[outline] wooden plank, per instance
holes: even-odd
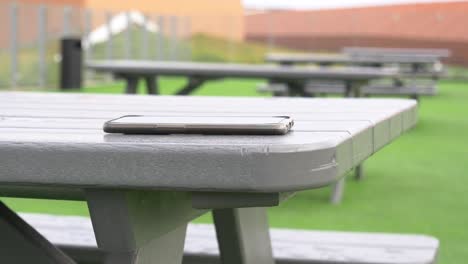
[[[377,119],[366,119],[369,115],[356,113],[352,114],[348,113],[321,113],[323,114],[297,115],[291,115],[297,122],[294,128],[295,131],[320,131],[319,125],[322,126],[324,131],[362,131],[354,127],[353,122],[373,124],[373,126],[382,127],[386,129],[391,126],[385,123],[401,120],[398,115],[388,121],[384,119],[389,117],[382,114],[377,114],[381,121]],[[56,128],[77,129],[81,130],[88,129],[102,130],[102,126],[105,121],[126,114],[123,112],[113,115],[108,115],[107,118],[95,119],[89,119],[55,118],[41,118],[41,116],[51,116],[54,112],[48,112],[44,113],[34,112],[40,117],[4,117],[0,123],[0,127],[21,128]],[[374,135],[373,141],[379,144],[386,144],[392,138],[385,131],[384,135]],[[186,114],[173,114],[167,113],[168,116],[178,115],[182,115],[186,116]],[[372,129],[372,127],[366,126],[364,128]],[[64,115],[64,112],[60,112],[59,115]],[[137,114],[142,112],[130,112]],[[207,112],[205,115],[213,115]],[[311,120],[304,120],[301,118],[306,118]],[[398,130],[397,135],[402,131]]]
[[[164,109],[175,110],[188,107],[200,109],[215,108],[219,107],[224,110],[235,109],[242,112],[242,107],[249,107],[261,105],[262,109],[257,109],[257,112],[262,110],[264,106],[270,111],[274,108],[291,111],[317,110],[334,108],[351,110],[356,109],[365,109],[369,112],[376,111],[383,109],[392,109],[396,106],[403,107],[410,107],[415,105],[415,103],[407,100],[397,99],[361,99],[357,101],[353,100],[334,98],[321,99],[307,98],[240,98],[218,97],[199,97],[193,96],[185,98],[183,97],[159,96],[141,96],[129,95],[125,96],[117,95],[113,96],[105,95],[82,96],[78,95],[69,96],[58,94],[47,94],[51,96],[39,95],[41,94],[28,93],[24,96],[13,93],[2,93],[0,96],[0,101],[4,107],[19,106],[26,106],[59,107],[91,107],[91,109],[113,108],[118,107],[122,108],[137,107],[140,109]]]
[[[378,264],[399,263],[430,264],[436,262],[439,245],[437,239],[428,236],[393,234],[323,231],[272,229],[270,231],[272,243],[273,254],[278,263],[301,263],[305,261],[316,262],[334,261],[334,263],[346,263],[350,260],[359,264]],[[52,242],[64,246],[76,245],[95,249],[96,245],[89,219],[83,217],[39,215],[33,214],[21,214],[21,216]],[[210,225],[200,224],[189,224],[184,251],[186,256],[215,256],[219,254],[214,227]]]
[[[350,54],[379,54],[408,56],[419,57],[434,57],[441,58],[450,56],[450,50],[446,49],[437,49],[415,48],[391,48],[369,47],[343,47],[343,52]]]
[[[366,80],[385,77],[396,77],[398,72],[394,69],[385,69],[358,67],[356,68],[305,68],[283,67],[272,65],[234,64],[218,63],[173,62],[138,61],[114,60],[112,61],[90,61],[86,62],[86,67],[97,72],[108,72],[120,75],[134,75],[138,76],[157,75],[180,76],[195,76],[199,78],[268,78],[297,81],[317,78],[326,79],[357,80]]]
[[[415,86],[411,85],[399,86],[382,86],[367,86],[363,87],[361,93],[364,95],[422,95],[431,96],[436,95],[437,89],[433,86]],[[334,86],[316,85],[306,86],[305,91],[309,93],[315,93],[338,94],[345,94],[345,87],[338,85]]]
[[[375,114],[353,113],[316,113],[310,114],[291,115],[298,123],[293,130],[305,131],[315,122],[323,121],[322,124],[327,126],[326,130],[337,129],[329,126],[341,126],[338,124],[350,125],[350,121],[365,122],[372,124],[376,128],[373,139],[376,144],[381,145],[388,143],[392,139],[399,135],[402,131],[402,126],[408,128],[413,126],[413,124],[405,124],[404,122],[410,122],[410,120],[402,119],[399,113],[392,117],[383,113]],[[95,122],[85,118],[75,121],[67,116],[75,116],[81,114],[81,111],[77,111],[78,114],[68,114],[68,112],[57,112],[53,111],[43,112],[36,111],[32,114],[39,117],[4,117],[0,123],[0,127],[41,127],[40,122],[48,124],[49,128],[59,127],[63,124],[65,128],[87,129],[93,127],[100,130],[102,125],[106,120],[127,114],[147,114],[146,112],[118,112],[114,114],[105,114],[103,113],[94,115],[96,116]],[[158,112],[154,113],[152,112],[148,114],[165,116],[181,115],[185,116],[189,114],[197,117],[199,114],[189,113],[167,113],[161,114]],[[12,112],[6,111],[6,114],[12,114],[15,116],[25,114],[27,112]],[[41,117],[47,117],[57,115],[64,116],[64,118],[43,118],[41,122]],[[205,113],[199,115],[206,116],[210,116],[214,114],[210,113]],[[86,111],[85,116],[93,115],[91,110],[88,115]],[[393,128],[390,133],[385,132],[391,128]],[[277,112],[272,114],[285,114]],[[229,114],[234,116],[239,114]],[[257,115],[256,113],[248,115]],[[393,125],[388,124],[390,121]],[[66,122],[63,121],[70,120]]]
[[[433,96],[437,94],[437,88],[434,86],[408,85],[403,86],[367,86],[362,88],[362,94],[387,95],[418,95]]]

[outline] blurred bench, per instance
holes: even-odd
[[[406,83],[402,85],[388,84],[371,84],[364,86],[360,89],[360,96],[383,95],[408,96],[413,99],[418,100],[420,96],[433,96],[437,94],[437,88],[435,83]],[[337,81],[330,81],[325,80],[321,81],[309,81],[305,86],[302,93],[309,96],[332,94],[337,94],[347,96],[347,91],[343,82]],[[294,96],[294,92],[289,89],[287,85],[281,84],[261,84],[257,90],[262,93],[271,93],[277,96]]]
[[[376,85],[366,86],[362,88],[362,96],[375,95],[398,95],[409,96],[414,99],[418,100],[420,96],[433,96],[437,94],[437,89],[436,85],[413,84],[409,84],[401,86],[388,85],[382,84],[384,85]]]
[[[447,58],[451,56],[450,50],[446,49],[438,49],[416,48],[394,48],[372,47],[344,47],[342,50],[343,53],[348,54],[354,56],[366,56],[370,55],[391,56],[398,56],[405,57],[412,56],[439,59]]]
[[[363,264],[431,264],[436,263],[439,245],[438,239],[421,235],[407,235],[372,233],[334,232],[295,230],[281,229],[272,229],[270,232],[272,240],[273,253],[278,264],[304,264],[308,263]],[[20,214],[22,218],[37,230],[45,237],[60,248],[80,264],[93,264],[104,263],[105,253],[100,251],[97,247],[91,222],[88,218],[71,216],[56,216],[36,214]],[[216,234],[213,226],[205,224],[190,224],[187,231],[183,264],[219,264],[219,252],[216,240]]]

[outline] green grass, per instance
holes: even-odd
[[[418,233],[432,235],[441,240],[440,264],[456,264],[465,263],[468,258],[468,196],[468,84],[442,81],[440,94],[434,98],[422,98],[417,127],[377,153],[365,163],[365,179],[359,183],[348,177],[344,200],[341,205],[333,206],[327,202],[331,191],[327,188],[303,192],[278,207],[269,209],[270,222],[272,226],[311,229],[407,233]],[[85,203],[78,202],[50,201],[5,198],[6,203],[17,211],[42,212],[57,214],[88,215]],[[202,88],[197,94],[207,95],[257,96],[255,89],[256,81],[227,81],[212,82]],[[123,83],[117,83],[103,87],[85,87],[84,92],[122,93]],[[161,84],[163,93],[171,93],[185,81],[175,78],[163,78]],[[211,221],[209,215],[205,215],[196,221],[207,222]]]

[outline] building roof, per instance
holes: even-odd
[[[445,2],[449,2],[464,1],[462,0],[336,0],[320,1],[298,0],[293,1],[275,0],[243,0],[244,7],[249,10],[276,10],[280,9],[285,10],[285,9],[292,10],[306,10],[304,9],[312,10],[323,9],[346,8],[364,7],[388,5],[405,4],[424,3]]]

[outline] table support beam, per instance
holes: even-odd
[[[37,264],[74,264],[75,262],[63,252],[57,248],[21,218],[13,211],[9,209],[6,205],[0,202],[0,262],[3,263],[28,264],[32,263]]]
[[[87,190],[86,195],[97,243],[106,256],[104,264],[130,264],[157,263],[180,264],[182,260],[185,235],[187,223],[205,212],[201,210],[192,209],[190,193],[172,192],[121,191]]]
[[[205,79],[200,78],[190,77],[186,85],[175,94],[178,95],[188,95],[190,94],[201,86],[205,81]]]
[[[213,215],[217,236],[220,251],[221,263],[226,264],[274,264],[271,246],[266,209],[260,208],[248,208],[226,209],[213,210]]]

